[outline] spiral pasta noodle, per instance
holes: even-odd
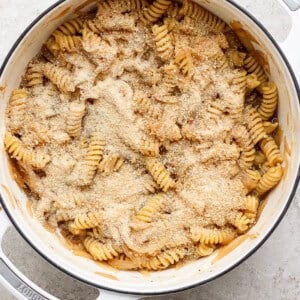
[[[104,261],[106,261],[114,258],[120,255],[119,254],[119,253],[113,245],[109,244],[104,244],[99,241],[98,240],[88,236],[88,237],[85,238],[83,243],[86,250],[92,255],[95,260]]]
[[[165,66],[164,68],[164,72],[163,83],[165,87],[167,87],[169,93],[172,93],[177,86],[178,80],[177,81],[178,70],[177,66],[175,64],[171,63],[171,64]]]
[[[92,53],[98,50],[99,49],[99,45],[101,45],[101,37],[93,31],[86,25],[85,25],[82,31],[82,45],[84,50]]]
[[[114,268],[121,270],[135,270],[139,268],[138,264],[124,254],[120,254],[120,256],[116,258],[112,259],[108,261],[108,264]]]
[[[156,47],[158,55],[163,61],[167,61],[168,60],[173,56],[174,48],[172,44],[171,38],[166,25],[160,25],[162,26],[155,25],[152,27],[152,31],[154,36],[154,40],[156,44]]]
[[[97,226],[98,226],[101,221],[101,219],[99,215],[94,213],[88,213],[86,214],[77,216],[74,221],[70,224],[69,228],[76,229],[80,230],[93,228]]]
[[[268,121],[264,121],[266,122],[263,122],[263,125],[266,133],[269,134],[273,133],[278,127],[278,123],[277,122],[273,123]]]
[[[149,200],[148,200],[142,209],[138,212],[136,216],[135,216],[137,220],[148,223],[152,222],[153,218],[154,215],[162,210],[164,206],[165,201],[165,197],[161,194],[159,194],[154,196]]]
[[[59,26],[57,30],[65,35],[74,35],[80,33],[83,25],[83,23],[79,18],[76,18],[69,20],[65,22],[61,25]]]
[[[78,137],[80,136],[82,121],[83,116],[84,118],[85,112],[85,106],[84,104],[76,103],[71,103],[70,108],[69,114],[67,120],[67,130],[68,134],[72,137]]]
[[[276,186],[279,182],[282,177],[283,173],[282,167],[280,165],[276,165],[278,166],[270,167],[267,171],[261,178],[256,188],[256,193],[257,191],[258,195],[262,195],[264,194]]]
[[[249,132],[254,144],[256,144],[267,136],[264,129],[263,122],[260,116],[260,115],[255,108],[249,108],[248,106],[246,115],[247,117],[247,124]]]
[[[93,179],[100,162],[103,156],[103,154],[104,148],[106,144],[104,140],[99,133],[96,133],[91,137],[90,142],[85,159],[85,164],[87,168],[87,171],[86,184],[90,184],[91,183]]]
[[[22,89],[17,89],[19,90],[14,90],[11,95],[9,103],[9,116],[12,121],[13,124],[16,124],[16,129],[21,125],[26,108],[29,95],[28,96],[28,92]]]
[[[258,109],[258,111],[261,116],[263,120],[267,120],[271,118],[273,115],[277,107],[278,101],[278,92],[277,87],[274,83],[270,82],[264,84],[260,87],[260,91],[262,94],[263,99]]]
[[[208,115],[210,119],[212,119],[217,122],[219,120],[223,114],[223,109],[221,105],[217,103],[214,103],[210,104],[207,110]]]
[[[176,187],[175,186],[175,181],[171,178],[170,174],[165,168],[163,164],[156,159],[154,158],[150,158],[146,160],[146,165],[148,170],[152,176],[155,181],[157,182],[161,189],[165,192],[170,188]]]
[[[244,93],[246,92],[247,84],[247,71],[243,70],[238,72],[237,72],[235,77],[232,79],[231,84],[234,88],[235,91],[238,92]]]
[[[248,55],[247,56],[244,61],[244,66],[247,71],[251,74],[253,73],[257,75],[257,79],[261,82],[259,83],[264,83],[267,81],[267,77],[263,68],[257,61],[257,60],[252,57],[254,56]]]
[[[216,245],[219,244],[228,244],[235,237],[235,233],[233,231],[227,230],[220,230],[208,229],[204,228],[192,236],[192,240],[195,242],[199,242],[202,244]]]
[[[120,170],[124,163],[124,159],[121,155],[117,154],[112,154],[114,155],[109,155],[102,160],[99,165],[99,171],[103,173],[108,174],[112,172],[116,172]]]
[[[251,219],[245,215],[241,213],[239,214],[238,214],[230,220],[230,223],[236,228],[239,233],[242,233],[248,230],[251,224],[253,223],[253,219]]]
[[[255,189],[257,185],[261,178],[260,172],[256,170],[246,169],[245,172],[243,183],[248,192],[249,192],[254,189]]]
[[[172,1],[170,0],[155,0],[144,12],[142,19],[144,22],[148,22],[153,23],[155,22],[166,12],[170,5]]]
[[[142,263],[142,267],[149,270],[160,270],[165,269],[172,265],[176,263],[186,255],[186,252],[184,248],[176,248],[172,249],[166,250],[165,251],[150,259]]]
[[[239,161],[239,165],[243,168],[250,168],[253,164],[255,157],[255,153],[256,151],[250,135],[246,127],[242,126],[235,126],[232,132],[234,138],[236,142],[242,149],[241,155]]]
[[[26,85],[29,87],[31,87],[44,84],[43,83],[43,75],[40,66],[36,65],[30,65],[27,70],[25,78],[26,80]]]
[[[160,113],[159,109],[155,106],[152,103],[149,98],[145,97],[141,97],[143,98],[138,98],[136,101],[135,111],[141,114],[142,115],[146,115],[150,117],[155,119],[159,117]]]
[[[201,243],[197,246],[196,253],[197,253],[199,257],[203,257],[211,255],[215,249],[215,246],[213,245],[201,244]]]
[[[207,24],[210,28],[222,31],[223,30],[224,30],[226,26],[225,22],[216,16],[192,1],[190,0],[183,0],[183,4],[181,9],[180,12],[181,15],[190,17],[194,19],[198,19],[201,20]]]
[[[274,139],[270,136],[266,137],[268,138],[263,139],[260,143],[261,150],[262,150],[268,161],[270,166],[272,167],[283,162],[283,157]]]
[[[66,93],[75,91],[75,85],[70,73],[63,68],[54,65],[50,63],[46,63],[44,66],[44,75],[54,84],[62,91]]]
[[[46,164],[50,161],[50,157],[48,155],[44,155],[35,153],[32,149],[28,149],[17,137],[13,136],[10,132],[6,132],[5,134],[4,143],[6,151],[9,153],[10,157],[15,159],[28,165],[30,165],[36,168],[40,169],[44,168]]]
[[[259,204],[259,200],[257,196],[253,195],[249,195],[245,198],[244,203],[243,209],[245,212],[245,216],[249,218],[250,219],[254,219],[256,216]]]
[[[159,152],[160,144],[156,139],[150,138],[146,138],[142,140],[141,146],[140,150],[143,155],[148,156],[156,157],[159,156]]]
[[[52,34],[55,39],[56,45],[56,50],[58,47],[58,50],[63,51],[72,52],[76,51],[81,43],[81,38],[77,36],[71,35],[66,35],[59,31],[56,32]]]
[[[184,75],[188,78],[192,78],[194,71],[193,60],[191,55],[190,52],[186,51],[179,52],[181,53],[176,54],[174,62],[179,66],[179,68],[183,74]]]

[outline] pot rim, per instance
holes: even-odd
[[[30,241],[25,232],[19,227],[2,197],[0,193],[0,202],[11,222],[18,232],[27,243],[40,255],[48,262],[64,273],[90,286],[118,293],[145,296],[158,295],[171,294],[169,293],[180,292],[189,289],[194,288],[207,283],[224,275],[234,269],[251,256],[260,248],[271,235],[280,223],[285,215],[295,195],[300,179],[300,166],[299,164],[296,178],[291,192],[288,198],[288,200],[281,214],[270,230],[267,233],[263,239],[253,249],[234,264],[218,274],[210,277],[197,283],[191,284],[184,287],[176,288],[170,288],[169,290],[162,292],[145,292],[145,293],[130,291],[124,291],[96,284],[79,276],[76,274],[72,273],[62,266],[57,264],[54,259],[51,258],[46,255]],[[272,43],[282,58],[291,76],[298,98],[299,106],[300,104],[300,87],[293,70],[286,56],[276,41],[271,34],[258,19],[245,9],[232,0],[224,0],[239,10],[256,24],[263,32]],[[9,51],[4,60],[0,68],[0,79],[11,57],[16,49],[23,39],[38,22],[58,6],[69,0],[59,0],[45,10],[36,18],[30,23],[18,38]]]

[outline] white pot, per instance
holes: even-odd
[[[2,198],[2,204],[5,210],[0,212],[0,239],[9,224],[6,214],[22,235],[31,245],[35,249],[49,261],[65,272],[89,284],[107,291],[100,293],[110,299],[116,297],[116,299],[135,297],[139,295],[147,295],[160,294],[178,291],[199,285],[211,280],[227,272],[244,260],[262,245],[281,220],[293,198],[299,180],[300,144],[300,121],[299,98],[296,79],[284,55],[270,34],[264,29],[262,25],[245,11],[230,1],[222,0],[198,0],[197,2],[213,12],[228,23],[234,20],[240,21],[244,29],[251,33],[258,42],[254,45],[267,55],[271,73],[271,79],[277,83],[280,95],[279,110],[279,119],[283,135],[281,143],[281,150],[285,153],[286,161],[285,173],[282,181],[270,194],[266,205],[256,225],[236,245],[227,255],[218,260],[214,259],[223,250],[219,250],[210,257],[193,262],[178,268],[152,273],[147,277],[137,272],[129,272],[107,269],[84,257],[76,256],[62,244],[57,236],[49,232],[31,216],[26,206],[26,196],[12,178],[8,168],[7,157],[1,142],[2,150],[0,154],[0,190]],[[43,43],[55,29],[59,25],[73,14],[83,2],[82,0],[63,0],[58,2],[38,17],[24,32],[13,47],[6,59],[0,73],[0,86],[6,89],[0,89],[1,100],[0,105],[0,113],[1,117],[0,134],[2,140],[5,132],[5,110],[11,91],[18,87],[22,75],[27,64],[39,51]],[[12,264],[0,250],[0,280],[21,299],[55,299],[24,277]],[[296,38],[296,29],[300,29],[300,15],[297,11],[293,16],[294,27],[283,47],[300,78],[300,60],[292,46],[291,41]],[[115,294],[106,290],[121,293]]]

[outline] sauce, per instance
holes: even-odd
[[[288,155],[289,156],[291,156],[291,149],[288,144],[286,137],[284,137],[284,153]]]
[[[223,247],[219,248],[217,254],[215,258],[213,259],[212,264],[214,264],[227,255],[234,250],[239,246],[246,240],[249,239],[253,239],[257,237],[257,235],[253,234],[245,234],[240,236],[235,239],[229,244]]]
[[[11,193],[8,188],[9,187],[7,187],[3,184],[1,184],[2,187],[5,191],[8,197],[8,198],[10,201],[12,208],[15,209],[16,207],[16,200]]]
[[[110,279],[119,281],[119,279],[115,276],[110,274],[99,272],[98,271],[94,273],[96,274]]]
[[[43,226],[48,232],[52,233],[56,232],[56,228],[52,225],[47,222],[46,221],[43,225]]]
[[[90,254],[83,250],[73,250],[72,252],[74,255],[82,257],[93,260],[92,256]]]
[[[27,200],[26,204],[26,208],[31,218],[32,217],[33,217],[32,202],[28,200]]]
[[[23,176],[21,171],[20,170],[17,166],[17,165],[16,161],[10,158],[9,158],[7,162],[8,162],[8,169],[11,176],[20,188],[24,188],[25,186],[24,176]]]

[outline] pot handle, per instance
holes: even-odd
[[[285,41],[279,43],[283,51],[287,57],[295,73],[297,79],[300,84],[300,57],[299,52],[300,48],[297,45],[299,39],[300,33],[300,0],[280,0],[287,12],[290,16],[292,21],[292,27]]]
[[[24,300],[59,300],[40,288],[35,284],[27,278],[18,270],[4,253],[2,249],[2,243],[4,235],[6,231],[11,224],[5,212],[0,205],[0,283],[12,293],[17,299]]]

